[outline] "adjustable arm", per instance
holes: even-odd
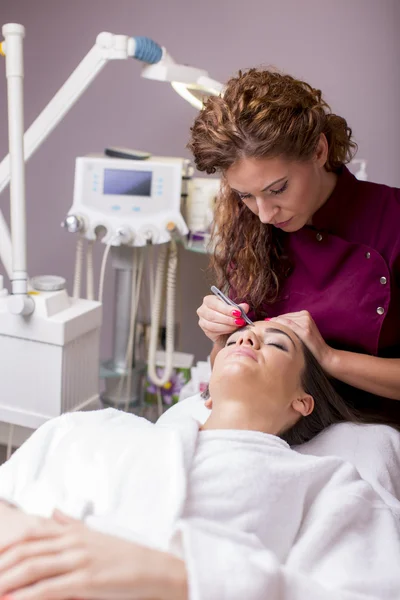
[[[174,82],[174,89],[187,100],[196,106],[199,101],[195,96],[201,95],[201,90],[208,90],[203,93],[207,95],[221,92],[222,88],[221,84],[210,79],[206,71],[184,65],[177,64],[168,54],[165,49],[146,37],[131,37],[103,32],[99,34],[93,47],[64,84],[26,132],[24,136],[24,161],[27,161],[70,109],[109,60],[124,59],[131,57],[141,61],[147,65],[142,72],[143,77],[165,81]],[[11,265],[13,253],[9,230],[0,210],[0,258],[4,265],[10,278],[14,277],[11,271]],[[0,194],[10,181],[10,161],[8,155],[0,164]],[[0,43],[0,54],[7,54],[7,42]]]
[[[115,35],[103,32],[97,38],[96,43],[56,94],[26,132],[24,136],[24,157],[26,162],[70,109],[109,60],[116,59],[125,59],[129,57],[128,48],[133,54],[135,41],[127,36]],[[9,155],[0,164],[0,194],[10,181],[10,170]]]
[[[104,32],[99,34],[93,47],[49,103],[32,124],[24,135],[24,160],[27,161],[62,119],[109,60],[124,59],[131,57],[151,63],[160,61],[165,51],[154,42],[146,38],[136,38]],[[0,258],[10,278],[14,278],[11,267],[13,253],[9,229],[0,210]],[[0,194],[10,182],[10,158],[8,154],[0,164]],[[7,54],[7,42],[2,43],[2,53]]]

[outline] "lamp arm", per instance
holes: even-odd
[[[97,36],[95,44],[55,95],[24,134],[24,161],[26,162],[39,147],[80,97],[109,60],[125,59],[131,57],[150,63],[160,61],[165,51],[157,44],[148,38],[140,37],[135,38],[123,35],[116,35],[106,32],[102,32]],[[10,278],[12,277],[12,246],[9,228],[0,210],[0,258]],[[8,154],[0,164],[0,193],[6,188],[10,181],[10,158]],[[7,55],[7,42],[2,42],[1,47],[1,53]]]

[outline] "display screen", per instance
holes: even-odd
[[[103,193],[106,195],[118,195],[141,196],[151,196],[152,171],[145,171],[113,169],[104,169],[104,182]]]

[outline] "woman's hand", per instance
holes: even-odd
[[[199,325],[207,337],[215,343],[222,336],[229,335],[239,327],[245,326],[245,322],[241,317],[240,312],[233,307],[226,304],[214,295],[209,295],[204,297],[202,305],[196,310],[199,317]],[[247,313],[249,309],[248,304],[244,303],[239,305]]]
[[[308,311],[298,311],[300,312],[289,313],[270,319],[271,322],[276,322],[286,326],[293,330],[313,354],[327,374],[331,375],[331,366],[334,356],[334,349],[325,342],[319,331],[317,326]]]
[[[58,536],[63,529],[63,524],[58,523],[51,519],[47,519],[27,514],[20,510],[4,502],[0,501],[0,554],[7,549],[22,542],[34,541],[43,538],[51,539]]]
[[[0,597],[10,593],[12,600],[69,600],[73,598],[79,599],[102,600],[167,599],[186,600],[187,594],[186,573],[183,561],[171,555],[138,545],[119,538],[103,534],[90,529],[82,523],[56,513],[54,518],[63,524],[63,532],[56,537],[50,537],[39,540],[23,541],[0,554]]]

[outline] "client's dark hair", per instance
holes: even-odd
[[[309,349],[301,342],[305,362],[305,366],[301,376],[301,381],[304,391],[314,398],[314,411],[306,417],[301,417],[294,426],[280,435],[290,446],[299,445],[310,440],[330,425],[341,422],[348,422],[368,424],[383,424],[399,429],[398,425],[382,414],[371,412],[359,411],[355,408],[348,406],[332,385],[319,363]]]
[[[306,417],[301,417],[294,426],[280,435],[289,445],[298,445],[309,441],[324,429],[333,424],[340,422],[365,422],[365,419],[360,416],[355,410],[348,407],[341,397],[335,390],[325,374],[322,368],[310,350],[301,342],[303,351],[305,366],[301,376],[301,380],[302,386],[305,392],[313,397],[314,401],[314,409],[311,414]]]

